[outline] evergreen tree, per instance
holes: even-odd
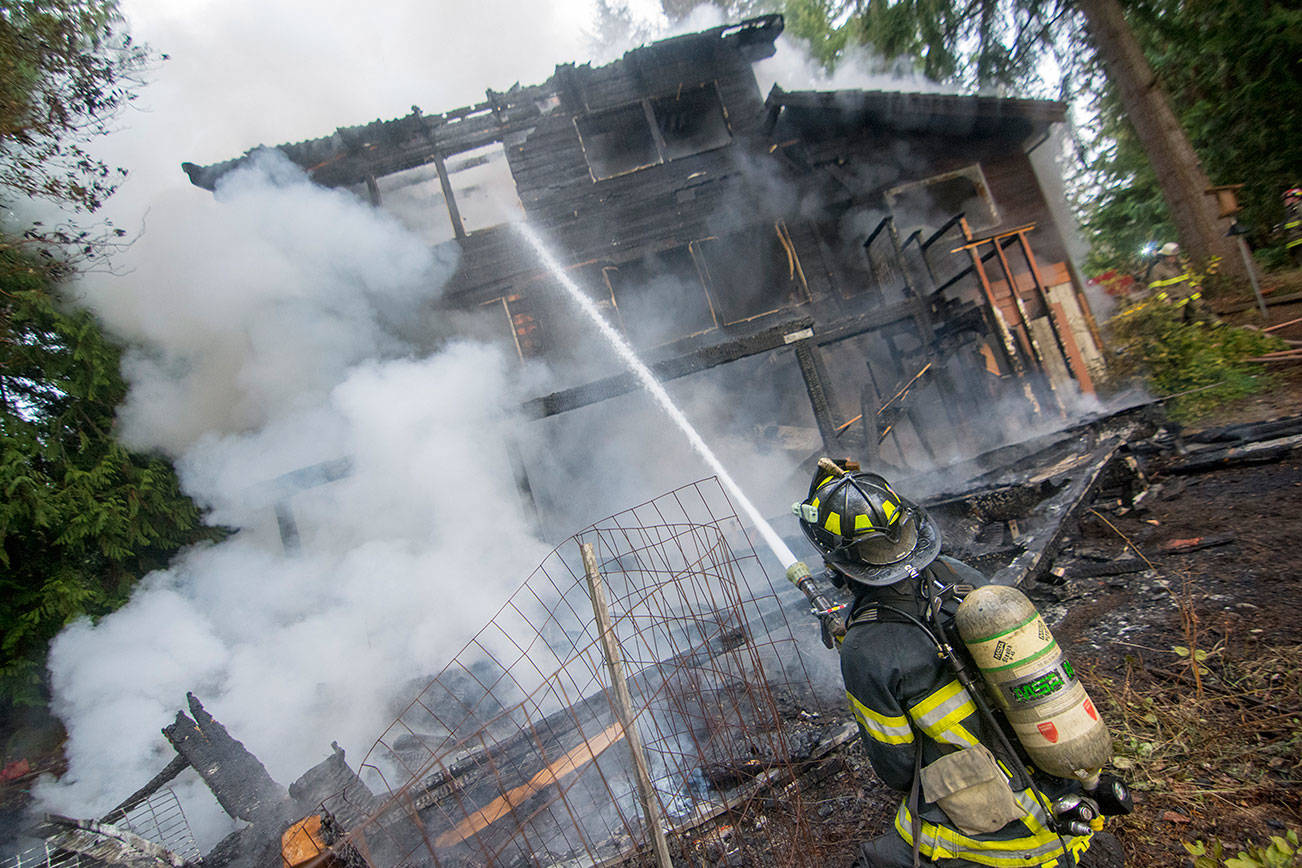
[[[1237,218],[1249,232],[1249,240],[1269,258],[1282,259],[1282,251],[1272,230],[1283,218],[1281,191],[1302,182],[1302,76],[1302,7],[1272,0],[1145,0],[1133,3],[1129,13],[1136,34],[1160,79],[1166,84],[1183,125],[1213,179],[1245,183],[1239,198],[1245,209]],[[1105,95],[1099,103],[1101,131],[1110,144],[1099,152],[1089,168],[1096,175],[1084,214],[1095,248],[1096,267],[1124,266],[1145,243],[1172,239],[1174,234],[1154,176],[1137,141],[1120,120],[1120,108]]]
[[[113,437],[114,414],[126,388],[119,372],[120,348],[107,340],[88,312],[63,310],[54,297],[49,267],[10,247],[0,249],[0,493],[0,630],[0,696],[19,702],[41,701],[45,646],[64,625],[77,617],[102,615],[121,605],[136,581],[151,570],[162,567],[181,546],[214,537],[214,531],[202,525],[200,511],[179,490],[174,470],[163,457],[132,453]]]
[[[149,571],[163,566],[182,546],[215,537],[218,532],[204,526],[196,505],[180,492],[173,468],[162,457],[132,453],[113,437],[114,413],[126,390],[119,369],[121,348],[105,337],[90,314],[61,304],[57,289],[76,261],[94,257],[121,231],[49,230],[33,223],[0,236],[0,528],[0,703],[42,701],[45,648],[57,632],[73,618],[101,615],[123,604],[133,584]],[[92,138],[106,132],[113,113],[132,98],[133,77],[148,57],[122,33],[116,5],[110,0],[0,0],[0,206],[29,197],[44,197],[84,213],[96,210],[125,173],[96,160],[87,148]]]
[[[125,172],[106,165],[86,148],[93,136],[103,134],[116,111],[134,98],[135,75],[148,63],[149,55],[125,34],[116,3],[111,0],[0,0],[0,205],[19,197],[43,197],[93,212],[114,189]]]
[[[1210,183],[1118,0],[966,0],[956,3],[943,0],[785,0],[797,35],[809,36],[827,46],[832,39],[869,44],[888,56],[911,55],[930,78],[956,82],[973,89],[1022,84],[1037,76],[1041,59],[1054,52],[1069,74],[1063,96],[1069,97],[1103,70],[1109,94],[1123,113],[1151,168],[1183,247],[1199,263],[1219,255],[1223,274],[1246,278],[1246,271],[1204,191]],[[801,27],[802,20],[820,17],[831,27]]]

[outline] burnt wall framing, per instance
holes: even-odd
[[[971,439],[964,420],[998,395],[1002,380],[1044,375],[1031,320],[1049,318],[1050,339],[1069,355],[1039,274],[1025,293],[999,245],[964,249],[974,239],[956,208],[984,214],[977,226],[994,233],[1025,225],[1042,264],[1065,260],[1063,245],[1023,147],[1064,116],[1062,103],[931,94],[772,92],[762,99],[750,65],[772,53],[783,19],[772,15],[650,44],[604,66],[562,64],[544,84],[488,93],[484,102],[435,116],[415,110],[405,118],[337,130],[328,137],[279,147],[320,185],[350,187],[380,205],[379,177],[431,165],[436,173],[461,263],[439,303],[500,318],[520,356],[574,364],[578,386],[528,402],[529,414],[542,418],[630,391],[633,378],[584,370],[569,305],[508,224],[468,231],[458,210],[448,157],[499,143],[524,213],[558,252],[570,271],[667,380],[759,354],[794,350],[824,448],[851,446],[873,455],[884,438],[912,428],[913,446],[934,456],[942,446],[922,432],[944,428],[952,439]],[[222,174],[250,159],[245,157],[209,166],[184,166],[194,184],[212,189]],[[1021,389],[1033,407],[1052,404],[1039,384]],[[1010,332],[999,304],[1027,307]],[[684,314],[663,327],[650,324],[661,310]],[[1076,359],[1058,366],[1081,379]],[[812,334],[789,345],[788,336],[804,328]],[[1003,288],[987,277],[1003,265]]]

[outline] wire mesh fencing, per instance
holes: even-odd
[[[817,740],[805,724],[819,703],[783,606],[783,587],[771,581],[721,486],[713,479],[693,484],[593,525],[556,548],[458,655],[418,694],[379,739],[361,765],[360,775],[385,801],[335,849],[348,859],[373,865],[572,865],[633,864],[650,859],[655,826],[667,832],[680,853],[692,833],[724,814],[744,818],[760,792],[781,783],[785,829],[751,856],[751,864],[796,865],[816,863],[792,772]],[[591,578],[579,553],[581,544],[591,544],[632,709],[623,719],[593,602]],[[712,842],[721,853],[741,853],[754,845],[735,833]]]
[[[49,835],[40,845],[0,859],[0,868],[94,868],[108,864],[137,864],[144,865],[195,864],[201,861],[200,851],[179,800],[171,788],[163,788],[136,806],[117,822],[106,824],[84,821],[49,820],[42,826]]]

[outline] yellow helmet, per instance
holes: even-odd
[[[871,586],[880,586],[892,584],[925,567],[940,553],[940,531],[923,508],[899,496],[884,478],[875,473],[857,472],[836,475],[821,469],[816,473],[807,500],[793,505],[793,512],[799,517],[802,530],[829,564],[852,580]]]

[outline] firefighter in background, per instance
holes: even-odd
[[[1181,308],[1185,322],[1200,321],[1214,324],[1218,321],[1202,299],[1202,283],[1205,275],[1195,272],[1181,256],[1178,244],[1169,241],[1161,247],[1145,272],[1144,281],[1152,298]],[[1214,256],[1209,266],[1209,271],[1214,271],[1218,260]]]
[[[1297,266],[1302,266],[1302,187],[1292,187],[1284,193],[1285,220],[1282,226],[1285,242],[1285,247],[1291,262]]]
[[[893,831],[861,845],[855,867],[933,865],[949,868],[977,865],[1118,868],[1124,863],[1119,840],[1101,829],[1101,813],[1129,813],[1129,795],[1116,779],[1104,774],[1087,794],[1078,783],[1040,773],[1019,774],[1024,761],[1008,756],[1008,739],[993,731],[995,719],[979,712],[973,698],[940,653],[927,619],[952,618],[961,593],[989,582],[979,571],[940,553],[940,531],[924,509],[898,496],[885,479],[869,472],[830,472],[824,467],[817,471],[806,500],[793,506],[805,534],[824,556],[830,581],[855,593],[840,648],[842,672],[850,703],[873,769],[888,786],[906,793],[896,813]]]
[[[1170,242],[1164,244],[1158,249],[1154,258],[1145,271],[1143,282],[1153,293],[1165,291],[1175,294],[1179,294],[1180,288],[1189,284],[1191,277],[1189,270],[1180,263],[1178,243]]]

